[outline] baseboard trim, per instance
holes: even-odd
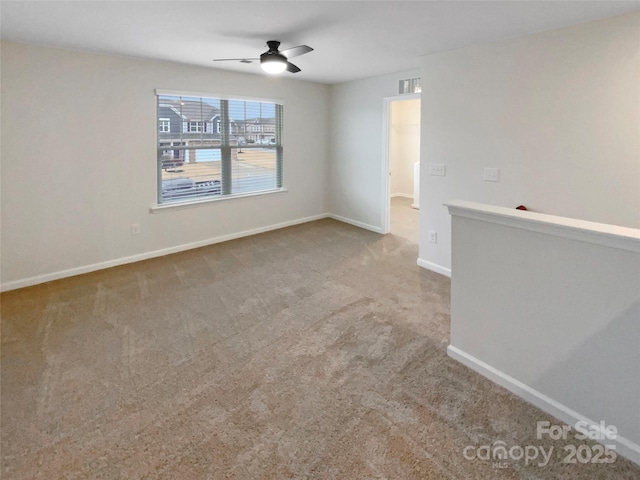
[[[503,387],[529,403],[552,415],[568,425],[574,426],[578,421],[588,422],[589,427],[598,428],[599,424],[540,392],[457,348],[449,344],[447,351],[448,356],[497,384]],[[606,440],[607,444],[616,446],[616,452],[620,455],[639,465],[640,465],[640,446],[624,437],[619,436],[614,440]]]
[[[167,248],[119,258],[50,273],[4,283],[0,285],[0,291],[4,292],[78,275],[113,267],[163,256],[184,251],[266,232],[326,218],[331,215],[325,213],[280,223],[211,238]]]
[[[341,216],[333,214],[327,214],[327,217],[331,218],[344,223],[350,224],[357,227],[372,231],[376,233],[383,234],[382,228],[371,225]]]
[[[420,210],[419,209],[419,204],[413,203],[411,205],[412,208]]]
[[[421,267],[448,277],[451,278],[451,269],[441,266],[432,262],[430,262],[420,258],[417,259],[417,265]]]

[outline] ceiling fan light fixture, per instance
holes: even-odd
[[[261,68],[268,74],[279,74],[285,71],[295,74],[302,70],[288,60],[291,58],[306,54],[314,50],[305,44],[279,51],[280,41],[271,40],[266,42],[269,50],[261,54],[259,58],[237,58],[215,59],[212,61],[238,61],[241,63],[251,63],[260,59]]]
[[[270,74],[278,74],[283,72],[287,67],[287,60],[284,56],[277,53],[266,53],[261,56],[261,68],[266,72]]]

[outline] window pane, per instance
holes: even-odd
[[[222,194],[221,153],[219,149],[182,149],[178,150],[162,150],[161,201],[166,202],[181,200],[186,198],[195,199],[211,196],[216,196]]]
[[[278,188],[277,162],[277,153],[275,148],[254,148],[232,149],[232,193],[237,194],[255,191],[270,190]]]
[[[158,100],[158,114],[160,128],[161,140],[203,140],[220,140],[219,124],[221,112],[220,99],[159,95]],[[168,121],[168,128],[166,127]]]
[[[276,128],[276,105],[272,103],[247,101],[229,100],[229,112],[235,128],[232,132],[232,139],[235,138],[239,145],[275,145],[277,141]]]

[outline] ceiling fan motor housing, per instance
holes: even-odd
[[[269,40],[271,41],[267,41],[267,45],[269,49],[270,52],[277,52],[281,42],[279,41]]]

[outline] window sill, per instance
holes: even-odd
[[[155,205],[150,208],[150,213],[160,213],[170,211],[197,207],[214,203],[227,201],[235,199],[283,193],[289,191],[285,188],[278,188],[280,189],[262,191],[243,194],[227,195],[215,198],[208,198],[200,200],[160,204]]]

